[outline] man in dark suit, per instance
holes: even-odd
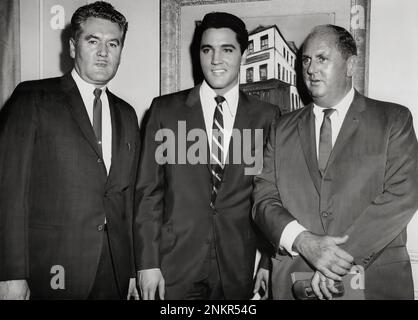
[[[352,81],[356,59],[356,47],[354,39],[345,29],[331,25],[317,27],[310,33],[303,46],[302,61],[304,81],[314,103],[283,117],[274,125],[265,151],[263,172],[255,178],[253,217],[255,221],[276,248],[277,253],[272,260],[272,277],[273,297],[279,299],[293,299],[291,273],[298,272],[315,272],[310,285],[317,298],[331,298],[336,291],[335,280],[341,280],[355,264],[355,270],[363,271],[364,293],[366,299],[413,299],[413,286],[410,261],[406,247],[406,227],[418,207],[418,146],[413,127],[412,117],[408,109],[399,105],[370,99],[353,90]],[[362,285],[359,280],[357,285],[346,289],[361,289]]]
[[[135,291],[132,245],[132,219],[134,182],[139,156],[139,131],[136,114],[131,106],[110,92],[105,86],[117,73],[127,28],[127,20],[107,2],[96,2],[79,8],[71,19],[72,35],[70,42],[70,53],[75,62],[74,70],[62,77],[20,83],[1,113],[0,127],[0,295],[6,299],[25,299],[30,297],[36,299],[126,299],[130,285],[131,293]]]
[[[231,14],[217,12],[206,15],[196,32],[204,81],[194,88],[154,99],[147,118],[137,186],[139,197],[139,204],[134,221],[134,242],[140,290],[144,299],[208,299],[249,299],[261,286],[267,291],[269,273],[264,264],[259,270],[255,287],[253,283],[254,264],[256,251],[256,239],[251,221],[251,195],[254,166],[263,161],[245,162],[249,155],[260,155],[272,120],[276,115],[278,108],[250,97],[239,91],[239,70],[248,41],[248,33],[242,20]]]

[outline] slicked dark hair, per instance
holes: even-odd
[[[326,25],[322,25],[314,27],[308,36],[307,41],[311,36],[319,34],[329,34],[330,32],[336,36],[336,44],[337,48],[340,52],[346,61],[350,56],[357,55],[357,48],[356,43],[352,35],[345,29],[341,27],[334,25],[328,24]]]
[[[82,31],[81,24],[85,22],[89,18],[99,18],[103,19],[108,20],[119,25],[123,33],[122,36],[122,44],[123,46],[128,27],[128,23],[124,15],[115,9],[110,3],[102,1],[98,1],[93,3],[82,6],[77,9],[73,15],[71,19],[71,37],[77,42]]]
[[[217,28],[215,29],[224,28],[228,28],[236,33],[237,42],[239,43],[242,55],[248,46],[248,32],[246,28],[245,24],[241,19],[234,15],[224,12],[212,12],[205,15],[201,23],[197,28],[197,42],[200,46],[201,39],[204,32],[205,31],[210,28]]]

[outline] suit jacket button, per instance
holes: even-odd
[[[322,214],[322,217],[327,218],[331,213],[324,211],[320,214]]]
[[[103,231],[104,229],[104,225],[102,224],[100,225],[98,225],[97,228],[98,231]]]
[[[98,158],[97,161],[97,163],[101,164],[103,161],[101,158]]]

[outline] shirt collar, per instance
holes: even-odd
[[[354,89],[355,88],[351,87],[350,91],[346,94],[342,100],[334,106],[332,108],[336,110],[336,112],[335,112],[338,116],[339,117],[345,117],[346,113],[347,113],[350,106],[354,99],[354,93],[355,95]],[[323,112],[324,108],[319,106],[317,106],[314,102],[313,107],[313,111],[316,118],[320,117],[321,119],[323,116]]]
[[[96,88],[94,85],[87,82],[83,79],[80,76],[74,68],[71,72],[71,75],[76,83],[77,86],[80,93],[82,97],[86,97],[93,96],[93,93]],[[98,88],[102,90],[102,94],[106,89],[107,87],[105,84],[105,86]]]
[[[222,96],[226,99],[226,106],[227,104],[230,114],[234,117],[235,115],[237,110],[239,94],[239,85],[238,83]],[[206,99],[206,101],[215,101],[214,99],[217,95],[217,94],[208,84],[204,79],[200,88],[201,95],[203,99]],[[214,102],[213,106],[215,109],[216,105]]]

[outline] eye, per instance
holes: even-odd
[[[111,48],[117,48],[118,47],[118,43],[114,42],[110,42],[109,45]]]
[[[305,66],[309,64],[311,59],[307,57],[303,57],[305,58],[302,58],[302,64]]]
[[[202,51],[201,52],[204,54],[208,54],[210,50],[208,48],[204,48],[200,50]]]
[[[318,59],[318,60],[320,63],[324,63],[327,59],[327,58],[323,56],[319,56]]]
[[[89,39],[88,42],[88,44],[94,45],[97,44],[97,40],[95,39]]]
[[[232,53],[233,51],[233,49],[229,48],[224,48],[224,50],[223,51],[227,53]]]

